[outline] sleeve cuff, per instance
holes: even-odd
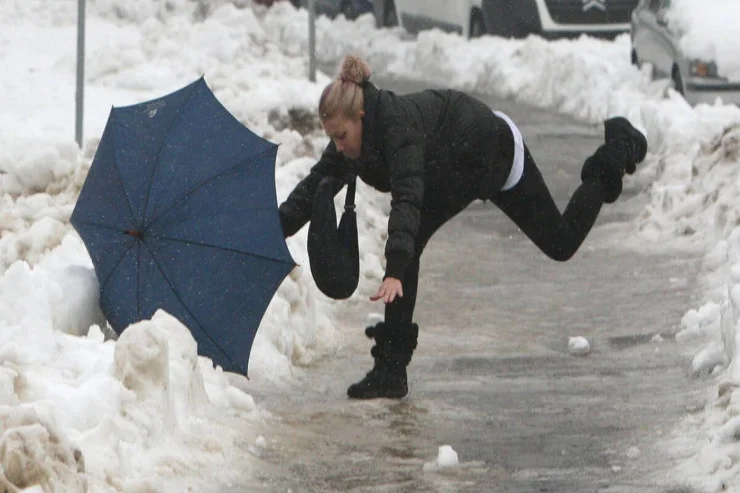
[[[393,253],[391,254],[386,254],[386,269],[384,278],[387,277],[392,277],[403,281],[404,274],[408,263],[406,256],[401,253]]]
[[[290,209],[287,206],[285,202],[278,207],[279,216],[284,238],[287,238],[295,234],[303,225],[301,223],[297,228],[296,226],[297,221],[292,217]]]

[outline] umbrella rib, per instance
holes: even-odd
[[[116,263],[115,267],[111,271],[108,277],[100,282],[101,288],[105,286],[115,271],[128,253],[131,249],[133,245],[133,242],[123,253]],[[108,225],[104,225],[85,221],[80,221],[79,224],[112,231],[122,232],[122,230]]]
[[[159,214],[151,219],[141,230],[146,230],[154,225],[159,219],[163,217],[171,210],[193,193],[206,184],[239,167],[250,163],[262,157],[273,149],[269,147],[258,154],[238,163],[231,167],[222,171],[222,172],[208,178],[197,184],[187,191],[167,208],[165,209]]]
[[[243,366],[238,362],[233,360],[208,332],[205,330],[203,325],[189,308],[181,297],[162,267],[153,249],[148,246],[145,242],[144,247],[148,250],[154,261],[154,263],[169,287],[171,291],[184,309],[199,326],[201,331],[226,358],[240,368]]]
[[[140,275],[142,267],[141,265],[142,261],[141,250],[141,242],[137,241],[137,258],[136,281],[136,299],[137,319],[141,318],[141,280],[141,275]]]
[[[149,180],[149,184],[142,214],[140,231],[144,230],[143,224],[145,220],[154,179],[158,167],[161,161],[161,155],[167,136],[171,130],[182,119],[183,113],[182,109],[188,105],[196,92],[197,85],[194,85],[186,101],[179,107],[177,116],[169,126],[161,143],[157,152],[157,158],[150,175]],[[200,81],[202,82],[203,78],[201,77]]]
[[[95,227],[112,231],[121,232],[125,232],[126,230],[122,228],[119,228],[108,225],[95,223],[82,220],[83,221],[79,221],[79,224]]]
[[[131,250],[134,244],[139,242],[134,242],[126,249],[116,263],[115,267],[111,270],[109,275],[101,284],[100,282],[101,287],[101,291],[104,290],[110,280],[115,272],[121,264],[123,260]]]
[[[226,251],[242,254],[252,257],[257,258],[279,264],[294,266],[296,264],[258,254],[233,248],[210,244],[208,243],[180,239],[166,236],[158,236],[162,239],[184,244],[193,245],[216,249]]]
[[[129,208],[129,209],[133,223],[135,224],[136,220],[136,216],[133,205],[130,198],[128,193],[120,171],[119,165],[116,158],[116,150],[118,146],[118,138],[114,138],[112,143],[113,149],[113,161],[115,164],[114,168],[115,168],[117,176],[125,197],[126,197],[126,202]],[[116,126],[112,126],[117,137],[118,135],[118,130]]]

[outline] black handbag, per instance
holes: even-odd
[[[345,299],[351,296],[357,288],[359,280],[359,255],[357,222],[354,202],[356,187],[356,175],[350,175],[347,181],[347,190],[344,211],[338,226],[334,202],[335,190],[338,184],[335,178],[325,178],[319,183],[314,197],[311,220],[308,233],[307,247],[311,272],[318,288],[327,296],[334,299]]]

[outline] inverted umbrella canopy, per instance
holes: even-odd
[[[246,374],[252,343],[265,311],[277,288],[295,265],[284,240],[278,212],[275,185],[275,160],[278,146],[263,139],[241,124],[217,99],[202,78],[171,94],[140,104],[112,109],[87,177],[70,220],[82,238],[91,257],[100,286],[101,307],[113,329],[120,334],[130,323],[149,318],[160,308],[182,321],[191,330],[201,355],[209,357],[225,370]]]

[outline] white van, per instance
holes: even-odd
[[[630,30],[630,14],[639,0],[374,0],[376,17],[380,26],[402,25],[408,32],[417,33],[421,30],[435,28],[458,33],[466,37],[475,37],[488,34],[510,37],[524,37],[530,34],[538,34],[548,38],[553,37],[576,36],[584,34],[610,38]]]

